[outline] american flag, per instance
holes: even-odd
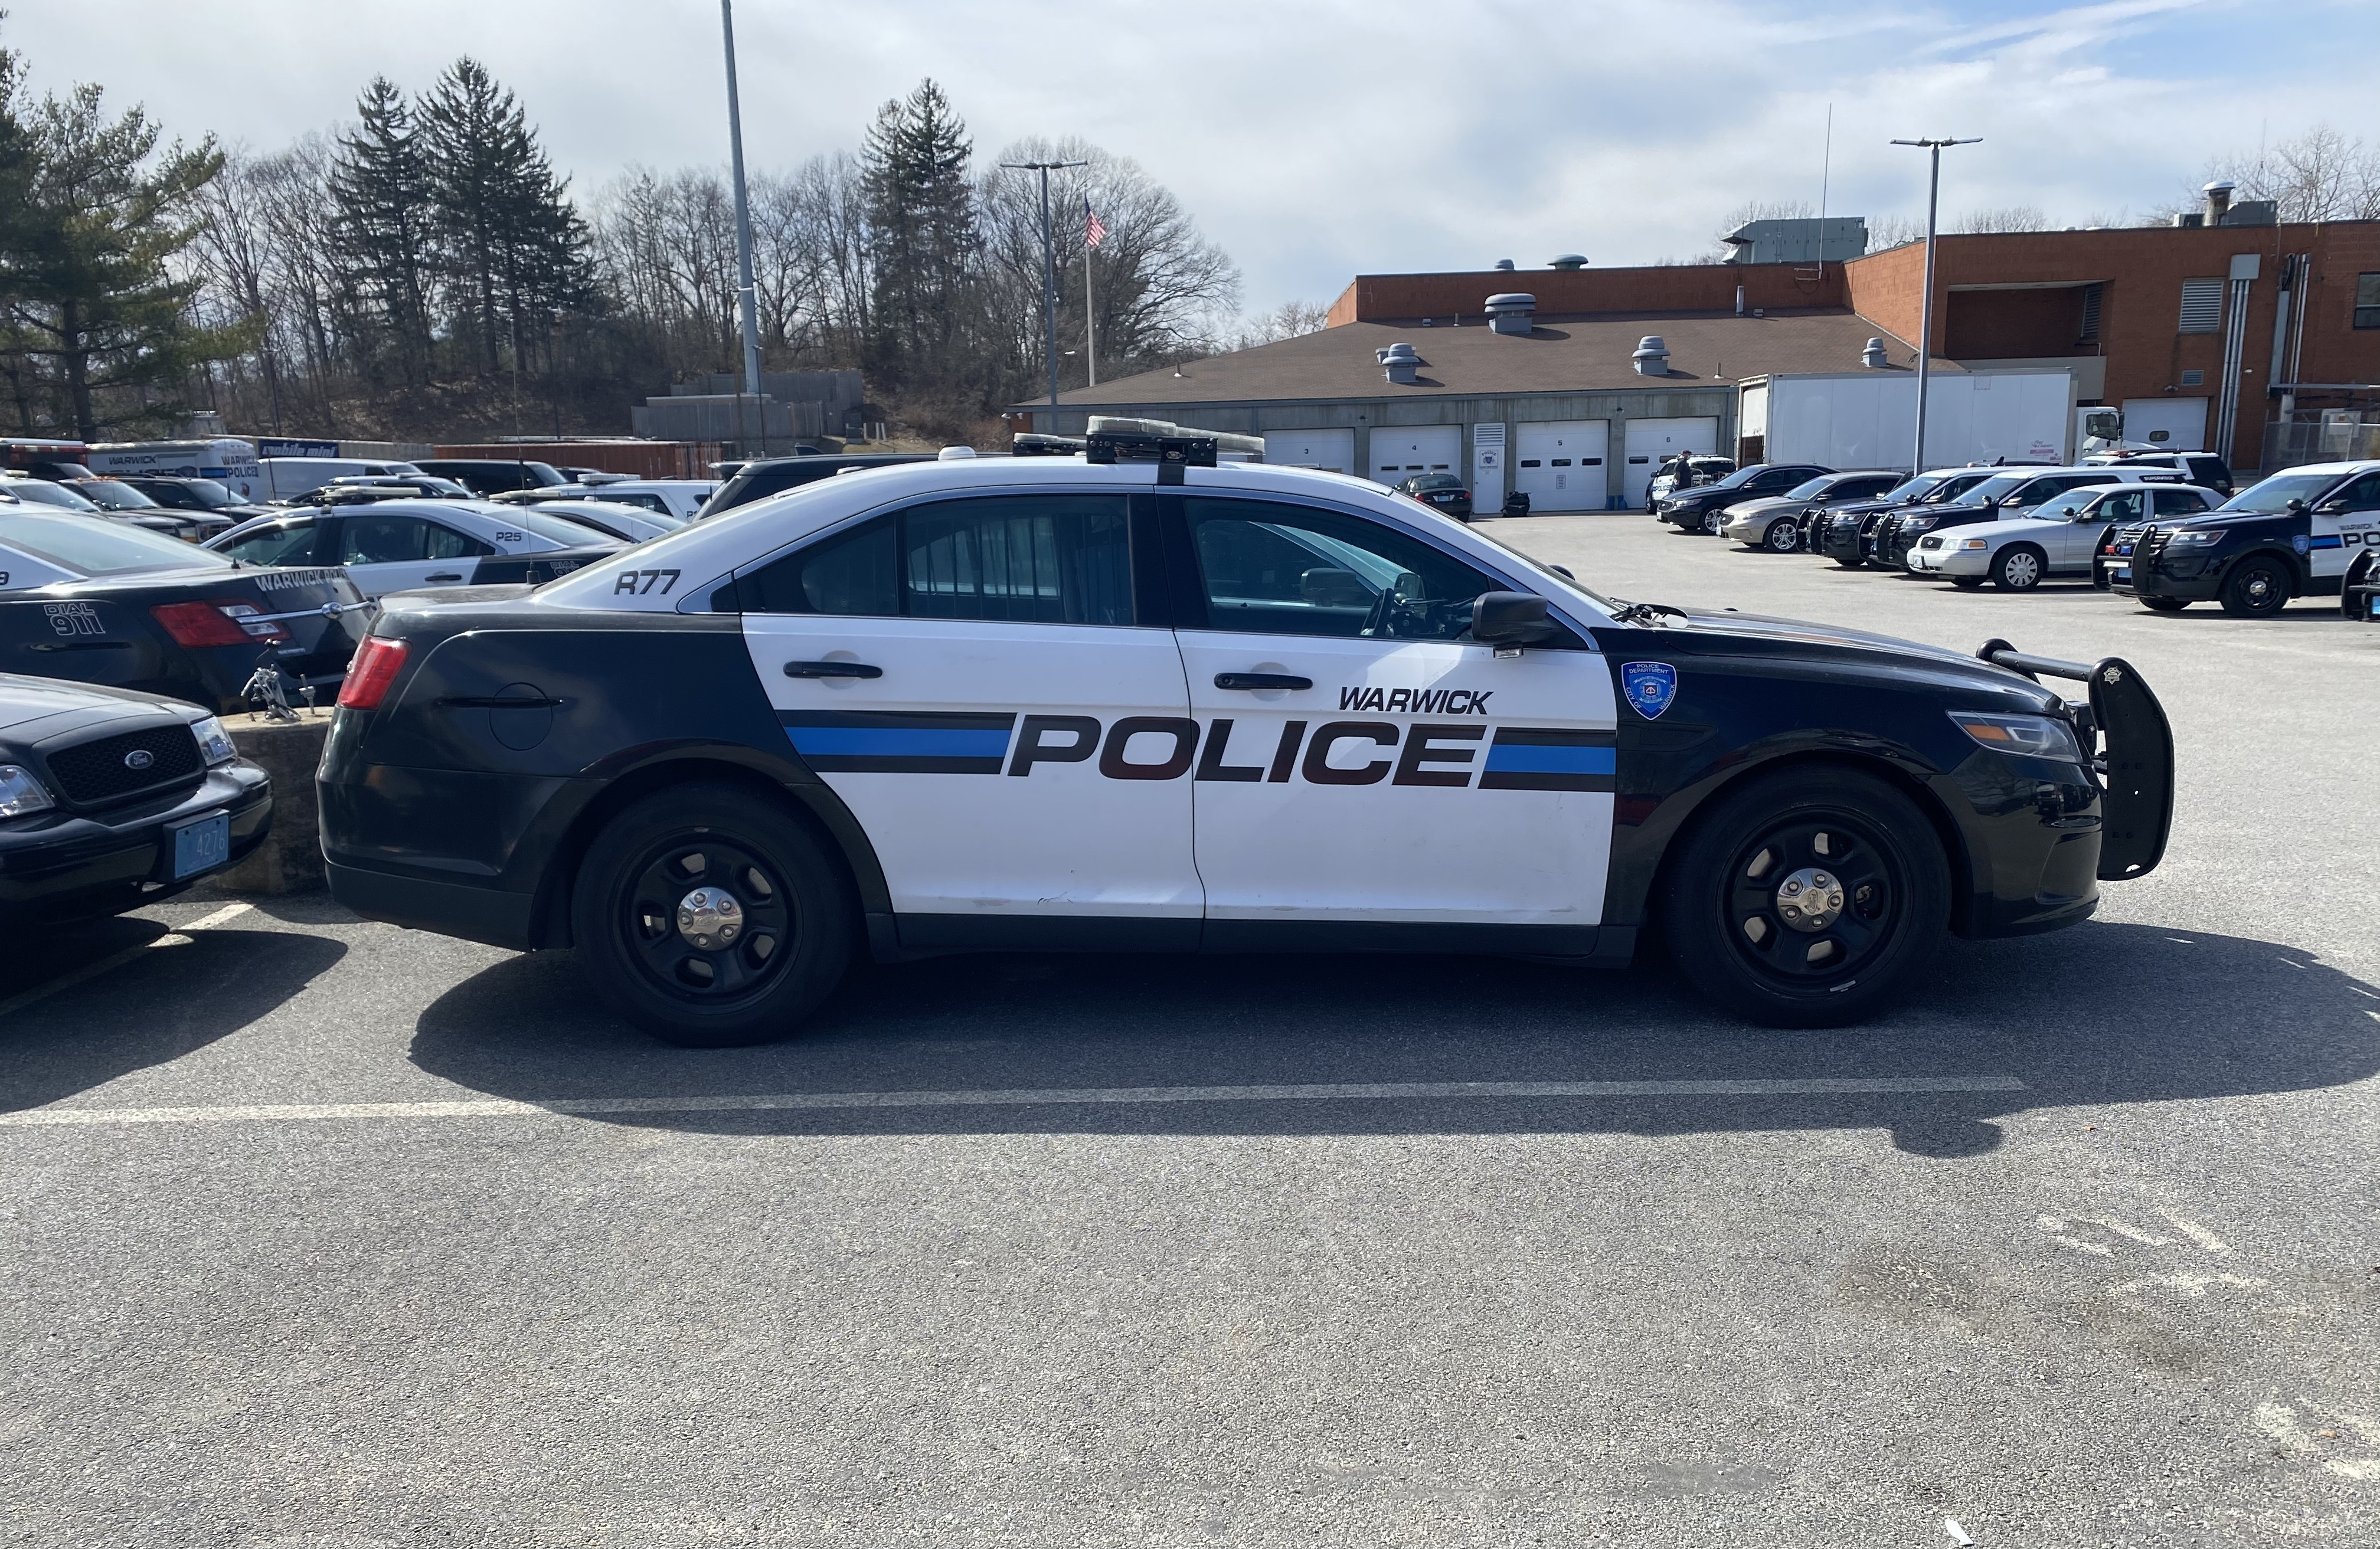
[[[1089,201],[1086,199],[1086,246],[1095,248],[1100,245],[1106,235],[1106,228],[1092,209]]]

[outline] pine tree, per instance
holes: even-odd
[[[502,369],[507,341],[516,368],[523,361],[528,338],[543,339],[556,313],[595,309],[597,299],[586,225],[567,199],[567,181],[556,175],[514,93],[499,85],[480,64],[465,56],[449,68],[419,110],[431,193],[443,237],[443,276],[458,337],[472,341],[475,368],[492,374]]]
[[[341,298],[359,333],[382,341],[405,385],[420,386],[429,377],[432,333],[432,284],[436,254],[430,173],[419,128],[399,89],[384,78],[374,78],[358,103],[358,127],[340,139],[328,182],[337,216],[333,224],[334,259],[348,294]]]
[[[10,212],[9,349],[21,371],[39,379],[79,439],[96,440],[107,425],[168,421],[180,413],[180,392],[192,367],[238,353],[247,344],[247,331],[201,329],[190,321],[190,307],[202,283],[181,259],[202,229],[199,201],[225,162],[211,139],[188,150],[176,142],[157,157],[160,131],[138,106],[111,120],[104,115],[101,88],[84,84],[67,96],[46,98],[29,129],[30,162],[20,201]]]
[[[965,390],[967,372],[960,368],[979,245],[973,192],[966,172],[972,151],[965,127],[935,82],[926,79],[904,102],[884,103],[868,133],[863,151],[863,175],[876,251],[871,361],[891,384],[909,392],[941,395]]]

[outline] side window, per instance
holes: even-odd
[[[2125,490],[2110,494],[2100,501],[2095,510],[2082,519],[2096,522],[2136,520],[2142,516],[2141,502],[2142,491]],[[2163,510],[2163,492],[2159,492],[2159,510]]]
[[[1134,621],[1127,500],[1123,495],[998,496],[932,502],[887,516],[773,563],[738,582],[737,603],[748,611],[934,618],[1127,626]]]
[[[219,551],[244,564],[266,566],[310,563],[316,534],[311,522],[300,522],[259,531],[228,545]]]
[[[490,556],[497,552],[492,546],[440,524],[425,523],[425,538],[423,558],[431,560]]]
[[[1245,500],[1191,497],[1184,501],[1210,628],[1222,631],[1384,639],[1459,639],[1468,631],[1474,599],[1498,586],[1483,574],[1417,539],[1375,522],[1301,506]]]
[[[901,612],[898,579],[898,516],[885,516],[779,560],[739,580],[736,590],[743,610],[759,612],[858,616],[896,616]]]
[[[2337,495],[2322,502],[2325,505],[2343,501],[2346,511],[2362,512],[2380,510],[2380,474],[2367,474],[2352,481]]]
[[[2184,514],[2194,514],[2206,510],[2205,498],[2192,490],[2173,489],[2154,490],[2155,513],[2159,515]]]
[[[337,563],[358,564],[417,561],[429,557],[425,551],[429,525],[418,517],[395,515],[353,515],[341,520]]]

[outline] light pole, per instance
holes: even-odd
[[[1055,433],[1058,393],[1055,309],[1054,253],[1049,188],[1050,172],[1088,165],[1087,162],[1036,162],[1022,163],[1000,163],[1004,169],[1035,171],[1038,174],[1042,235],[1044,239],[1046,353],[1050,417],[1050,430]]]
[[[1963,139],[1951,138],[1906,139],[1894,139],[1891,144],[1929,149],[1931,162],[1924,271],[1920,347],[1918,352],[1916,422],[1912,476],[1925,472],[1925,445],[1936,266],[1936,247],[1940,156],[1943,147],[1980,143],[1980,137]]]
[[[761,358],[758,325],[751,232],[742,143],[731,0],[721,0],[727,100],[730,125],[732,174],[739,271],[739,305],[743,340],[745,392],[756,400],[761,397]],[[761,439],[765,452],[767,437],[766,410],[761,405]]]

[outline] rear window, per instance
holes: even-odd
[[[0,543],[89,577],[176,569],[231,569],[231,560],[140,527],[96,522],[74,516],[52,517],[0,514]]]
[[[1786,499],[1815,499],[1822,497],[1830,487],[1830,477],[1823,476],[1807,480],[1786,492]]]

